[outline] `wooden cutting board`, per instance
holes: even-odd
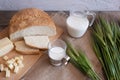
[[[24,65],[24,68],[20,69],[18,73],[16,74],[11,72],[11,77],[9,78],[5,78],[5,72],[0,72],[0,80],[18,80],[23,76],[25,75],[23,74],[26,74],[28,70],[32,67],[43,54],[42,50],[39,55],[24,55],[19,53],[14,50],[13,50],[7,54],[5,55],[9,57],[9,59],[15,57],[16,56],[23,55],[24,59],[23,61]],[[57,34],[55,36],[49,37],[50,39],[50,41],[55,40],[60,37],[63,32],[62,28],[58,27],[57,28],[56,32],[57,30]],[[8,37],[8,27],[7,27],[2,31],[0,33],[0,39],[6,37]],[[6,63],[5,62],[1,56],[0,58],[0,64],[2,63]]]

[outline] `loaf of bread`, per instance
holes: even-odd
[[[36,48],[43,49],[47,49],[48,47],[49,40],[48,36],[27,36],[29,37],[24,37],[24,38],[26,45]]]
[[[6,54],[11,51],[14,47],[13,43],[6,37],[0,40],[0,57]]]
[[[40,35],[48,36],[52,36],[56,34],[56,28],[54,23],[48,14],[41,10],[34,8],[26,8],[28,9],[24,9],[16,13],[11,19],[9,25],[9,30],[10,40],[15,41],[19,40],[26,36],[33,36],[37,35],[42,36]]]
[[[38,50],[40,49],[32,48],[26,45],[24,41],[18,41],[14,43],[15,45],[15,50],[23,54],[37,54],[41,51]]]

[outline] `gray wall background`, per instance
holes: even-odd
[[[0,0],[0,10],[19,10],[23,8],[34,7],[39,8],[45,10],[62,10],[60,11],[65,10],[69,10],[74,7],[74,8],[79,9],[81,9],[77,7],[83,7],[83,6],[88,8],[89,10],[100,11],[120,11],[120,0]]]

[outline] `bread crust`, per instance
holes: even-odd
[[[41,52],[40,51],[32,52],[28,51],[30,52],[21,51],[19,50],[15,50],[18,52],[25,55],[37,55]]]
[[[11,19],[9,25],[9,34],[11,34],[24,29],[27,28],[31,27],[32,26],[47,26],[51,28],[55,31],[56,31],[56,29],[55,25],[53,21],[47,13],[41,10],[34,8],[29,8],[21,10],[14,15]]]
[[[39,9],[35,8],[25,8],[27,9],[23,9],[18,12],[14,15],[10,21],[10,24],[16,23],[16,22],[25,20],[39,17],[44,16],[45,17],[49,17],[49,15],[43,11]]]
[[[31,45],[26,43],[27,46],[35,48],[42,50],[48,50],[48,48],[41,48]]]
[[[31,55],[35,55],[40,53],[39,49],[33,48],[33,49],[36,49],[32,51],[30,50],[29,49],[32,49],[32,47],[31,47],[27,46],[25,43],[25,41],[21,40],[23,41],[18,41],[14,43],[15,46],[15,50],[20,53],[23,54]],[[29,47],[28,49],[29,50],[24,50],[19,49],[20,46],[19,45],[22,45],[27,48],[28,47]],[[19,46],[19,47],[18,48],[18,46]],[[22,47],[23,46],[21,46],[21,47]]]

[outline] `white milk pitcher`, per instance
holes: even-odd
[[[67,25],[67,29],[69,34],[73,37],[77,37],[76,38],[83,36],[87,30],[88,26],[91,26],[93,23],[95,19],[95,16],[96,14],[92,12],[86,11],[87,12],[83,11],[85,12],[77,11],[72,11],[74,12],[70,12],[70,16],[68,17],[66,21]],[[91,21],[89,23],[88,16],[91,15],[92,17]]]

